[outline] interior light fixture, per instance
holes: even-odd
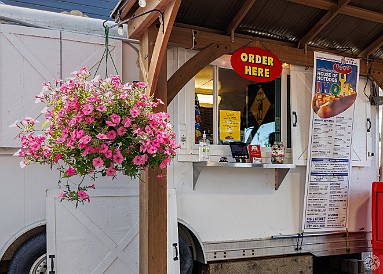
[[[138,0],[138,3],[140,7],[145,7],[146,5],[146,0]]]
[[[121,36],[123,36],[125,32],[124,29],[123,24],[119,24],[118,27],[118,34]]]

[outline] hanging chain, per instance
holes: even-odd
[[[95,75],[96,77],[99,68],[105,56],[105,78],[109,77],[108,76],[108,58],[110,57],[116,73],[118,76],[118,71],[113,58],[110,52],[109,47],[109,31],[110,27],[105,23],[108,21],[104,21],[103,24],[104,29],[105,33],[105,40],[104,45],[105,43],[105,49],[101,58],[99,62],[96,70]]]

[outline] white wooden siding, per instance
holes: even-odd
[[[17,128],[9,128],[10,124],[27,116],[37,118],[44,105],[35,103],[35,97],[40,91],[43,82],[52,82],[57,79],[69,77],[71,72],[87,66],[94,74],[105,50],[104,38],[87,35],[17,26],[0,25],[0,109],[0,147],[20,147],[20,142],[15,138],[18,133]],[[108,74],[122,74],[122,42],[117,40],[109,39],[109,48],[117,69],[117,72],[109,56],[108,62]],[[97,71],[105,79],[105,57]]]

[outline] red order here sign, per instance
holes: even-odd
[[[241,48],[234,52],[231,57],[231,64],[233,68],[238,74],[244,78],[257,82],[266,82],[271,81],[275,79],[281,75],[282,71],[282,63],[275,55],[268,51],[260,48],[245,47],[247,48]]]

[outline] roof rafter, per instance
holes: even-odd
[[[159,13],[155,12],[151,12],[128,23],[128,37],[132,39],[139,39],[142,35],[144,30],[148,28],[152,24],[159,18]],[[163,12],[168,5],[170,4],[171,0],[158,0],[156,1],[148,1],[146,7],[140,7],[135,11],[135,15],[141,14],[153,10],[159,10]],[[129,19],[127,18],[122,18],[122,20]]]
[[[113,17],[118,16],[120,17],[116,19],[120,20],[121,18],[125,18],[132,9],[136,2],[135,0],[129,0],[125,2],[124,3],[121,7],[117,7],[112,11],[111,16]],[[118,3],[121,4],[122,4],[122,2]]]
[[[301,48],[305,46],[305,44],[317,36],[320,32],[322,30],[330,23],[351,0],[339,0],[337,5],[336,5],[329,9],[325,15],[315,24],[312,28],[298,43],[298,47]]]
[[[348,5],[343,8],[339,13],[342,14],[361,19],[375,22],[379,23],[383,23],[383,14],[369,10],[364,9]],[[334,2],[327,0],[318,0],[314,1],[310,0],[287,0],[290,2],[307,6],[321,9],[328,10],[335,6]]]
[[[232,20],[226,29],[226,33],[230,35],[231,34],[233,34],[235,30],[249,11],[256,1],[257,0],[245,0],[238,12],[237,12]]]
[[[366,48],[360,52],[358,56],[361,57],[366,57],[370,55],[383,46],[383,35],[377,39]]]

